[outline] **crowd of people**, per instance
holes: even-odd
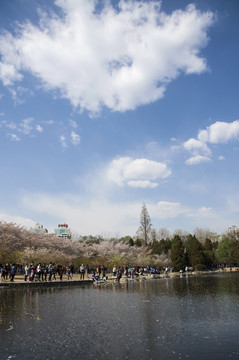
[[[0,264],[0,281],[10,279],[10,281],[14,281],[14,278],[17,273],[24,275],[24,281],[43,281],[62,280],[64,275],[66,275],[68,280],[73,279],[73,273],[80,272],[80,278],[83,279],[85,278],[85,273],[88,277],[89,269],[88,265],[84,266],[83,263],[80,267],[78,271],[73,265],[68,266],[56,265],[52,262],[46,265],[41,263],[35,264],[32,262],[31,264],[21,265],[16,266],[15,263],[11,265],[7,263],[3,265]]]
[[[6,264],[3,267],[0,263],[0,281],[5,280],[9,278],[11,280],[9,281],[14,281],[14,278],[16,274],[17,270],[15,264],[10,264],[12,265]]]
[[[148,266],[144,267],[135,266],[133,267],[127,265],[123,266],[116,266],[114,265],[112,269],[108,269],[104,266],[99,265],[90,269],[88,265],[81,264],[79,268],[77,268],[72,265],[68,266],[56,265],[52,262],[46,265],[41,263],[35,264],[33,262],[30,264],[22,265],[8,264],[0,265],[0,281],[9,280],[13,282],[16,274],[22,274],[24,277],[24,281],[40,281],[38,282],[58,280],[63,281],[63,276],[67,276],[67,280],[72,280],[74,274],[80,274],[80,280],[88,279],[91,278],[92,280],[98,282],[101,278],[106,282],[108,278],[107,274],[112,273],[113,278],[119,282],[123,275],[127,278],[132,278],[147,274],[160,274],[160,270],[157,268]]]

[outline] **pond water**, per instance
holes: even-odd
[[[180,359],[194,359],[212,360],[239,359],[239,273],[222,274],[204,275],[196,277],[166,278],[96,286],[92,285],[65,288],[11,289],[0,289],[0,359],[36,359],[45,360],[106,359],[159,359],[163,360]]]

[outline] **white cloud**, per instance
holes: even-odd
[[[178,202],[161,201],[156,204],[151,204],[149,207],[151,215],[156,218],[163,219],[174,218],[178,216],[187,214],[190,210],[188,208],[184,207]]]
[[[92,198],[79,197],[74,194],[59,193],[55,195],[40,193],[25,193],[22,199],[22,207],[34,214],[34,218],[39,218],[46,217],[48,223],[52,222],[52,229],[56,226],[57,222],[67,222],[72,230],[81,234],[91,234],[93,235],[105,233],[120,234],[121,236],[127,234],[134,235],[139,227],[139,221],[142,204],[141,202],[118,202],[110,203],[106,198],[98,197],[96,193]],[[159,201],[161,202],[147,203],[146,205],[154,226],[158,227],[157,222],[162,225],[162,220],[168,221],[173,219],[172,223],[174,226],[178,219],[181,223],[184,219],[188,221],[188,218],[205,221],[208,215],[213,218],[212,209],[204,207],[194,209],[183,205],[179,202]],[[31,201],[34,197],[35,201]],[[40,222],[45,223],[41,219]]]
[[[190,5],[184,10],[177,10],[168,15],[160,10],[160,2],[153,1],[143,2],[131,0],[127,1],[121,0],[117,10],[113,8],[109,1],[104,2],[104,7],[100,13],[95,8],[97,1],[83,0],[79,1],[69,0],[56,0],[56,5],[62,9],[65,15],[61,18],[52,12],[47,15],[41,12],[39,26],[34,25],[28,21],[21,25],[20,29],[15,37],[7,31],[0,36],[0,52],[2,56],[0,63],[0,77],[4,85],[8,86],[23,79],[23,72],[29,72],[39,80],[46,91],[58,90],[61,97],[69,99],[73,106],[93,112],[97,112],[104,106],[116,111],[125,111],[157,100],[163,97],[168,84],[183,72],[187,74],[195,73],[199,74],[207,69],[205,58],[200,57],[200,51],[207,43],[207,31],[213,22],[213,14],[209,11],[203,13],[196,9],[194,5]]]
[[[201,219],[211,219],[216,217],[216,215],[211,207],[202,207],[193,211],[192,211],[186,215],[187,217]]]
[[[210,161],[211,151],[207,144],[224,144],[230,141],[235,140],[239,140],[239,120],[230,123],[222,122],[218,121],[206,128],[206,130],[200,130],[198,133],[197,139],[192,138],[183,143],[183,147],[193,155],[193,156],[186,161],[186,164],[189,165],[197,164]],[[222,156],[219,156],[219,160],[223,160],[226,159]]]
[[[121,157],[121,158],[113,160],[110,164],[107,171],[108,178],[119,186],[123,186],[127,184],[131,186],[138,187],[155,187],[157,183],[153,183],[149,180],[155,180],[161,178],[167,178],[171,173],[171,172],[164,163],[158,162],[146,159],[133,159],[129,157]]]
[[[150,182],[152,181],[145,180],[141,181],[140,180],[136,181],[128,181],[127,183],[130,187],[139,188],[156,188],[158,185],[158,183]]]
[[[229,142],[231,140],[238,140],[239,138],[239,120],[236,120],[236,121],[229,123],[216,121],[215,123],[208,127],[204,130],[199,131],[198,138],[201,141],[214,144],[225,143]]]
[[[25,135],[29,135],[33,128],[32,125],[32,123],[34,119],[32,118],[26,118],[28,119],[24,119],[20,124],[20,127],[19,131],[24,133]]]
[[[34,125],[34,118],[30,117],[32,118],[27,118],[23,120],[19,123],[15,123],[10,121],[4,120],[3,119],[0,123],[0,126],[2,126],[6,128],[25,135],[34,136],[34,132],[42,133],[43,131],[43,127],[39,124]],[[12,140],[16,140],[19,141],[20,139],[18,136],[18,135],[11,133],[10,135],[8,132],[7,136],[11,138]]]
[[[33,95],[33,91],[29,89],[19,86],[18,86],[14,88],[8,87],[8,90],[11,95],[12,99],[13,99],[15,104],[23,104],[25,101],[26,96],[31,96]]]
[[[54,125],[55,123],[55,121],[51,120],[47,120],[42,122],[45,124],[50,125]]]
[[[187,159],[185,163],[188,165],[194,165],[202,163],[208,162],[212,161],[210,160],[212,159],[206,156],[199,155],[195,155],[195,156],[190,157],[192,158]]]
[[[16,134],[12,133],[8,133],[7,136],[13,141],[20,141],[21,140]]]
[[[80,142],[80,136],[76,133],[73,131],[72,130],[70,137],[71,135],[71,141],[73,145],[78,145]]]
[[[27,229],[34,226],[36,222],[31,219],[19,216],[16,216],[8,214],[0,213],[0,221],[6,222],[9,223],[15,223],[15,224],[23,226],[27,228]]]
[[[36,130],[41,133],[42,131],[43,133],[43,129],[41,125],[40,127],[39,123],[36,127]]]
[[[218,158],[220,161],[225,160],[225,157],[221,155],[221,156],[218,157]]]
[[[84,199],[75,195],[62,193],[55,196],[48,194],[36,194],[27,193],[22,200],[22,205],[37,216],[47,215],[48,222],[53,221],[56,223],[52,223],[52,228],[56,227],[57,222],[66,222],[72,230],[81,234],[93,234],[91,235],[101,234],[107,232],[114,233],[120,233],[121,235],[134,234],[139,224],[139,215],[143,204],[135,203],[109,204],[107,200],[103,201],[98,199]],[[33,203],[32,199],[32,195],[35,200]]]
[[[67,148],[67,146],[66,139],[64,135],[61,135],[60,138],[60,142],[63,148]]]
[[[198,212],[197,216],[201,218],[215,217],[214,216],[213,211],[211,207],[202,207],[198,209]]]
[[[7,86],[12,85],[12,83],[16,81],[20,81],[22,79],[22,75],[18,72],[18,67],[15,63],[11,64],[2,62],[0,62],[0,77],[3,83],[3,85]],[[10,49],[6,49],[8,53],[9,50]],[[8,39],[6,38],[4,39],[8,41]],[[0,43],[2,44],[2,40]]]
[[[2,125],[9,129],[14,130],[16,129],[16,124],[12,123],[14,122],[9,122],[5,120],[3,120],[2,122],[1,120],[1,125]]]
[[[70,119],[69,122],[70,126],[74,128],[75,130],[77,127],[77,123],[73,120]]]
[[[200,153],[202,154],[202,153],[206,155],[210,155],[211,153],[211,152],[207,145],[204,143],[196,139],[192,138],[190,139],[184,143],[184,148],[192,153],[192,154],[197,155]]]

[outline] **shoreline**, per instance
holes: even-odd
[[[13,282],[8,279],[0,281],[0,288],[6,289],[15,288],[50,287],[80,286],[89,284],[93,284],[97,285],[113,283],[119,283],[112,273],[108,273],[107,280],[102,279],[102,278],[98,281],[94,281],[89,277],[85,279],[80,279],[80,274],[74,274],[73,279],[69,280],[58,280],[60,279],[49,281],[40,281],[36,280],[32,281],[24,281],[24,275],[17,274]],[[202,271],[182,272],[184,273],[176,272],[172,272],[156,274],[147,274],[135,276],[133,278],[124,276],[120,279],[120,283],[135,281],[153,280],[154,279],[179,277],[198,276],[210,274],[220,274],[231,272],[238,272],[239,268],[235,267],[227,268],[215,270]]]

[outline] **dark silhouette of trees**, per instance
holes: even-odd
[[[206,258],[204,253],[202,244],[198,241],[196,237],[190,234],[187,239],[185,243],[187,261],[187,265],[195,268],[198,270],[202,270],[207,267],[206,266]]]
[[[235,239],[234,239],[230,241],[230,252],[228,261],[230,266],[237,266],[239,262],[239,241]]]
[[[166,239],[166,240],[163,239],[159,241],[155,240],[154,239],[150,245],[150,249],[151,248],[153,253],[159,255],[164,254],[168,255],[170,248],[171,250],[172,243],[170,239]]]
[[[173,239],[172,238],[171,257],[171,265],[174,269],[176,271],[184,270],[185,264],[185,257],[184,246],[183,242],[179,236],[180,235],[175,235]]]
[[[213,244],[211,240],[207,238],[203,246],[205,258],[205,261],[207,268],[211,268],[216,262],[216,258],[213,247]]]

